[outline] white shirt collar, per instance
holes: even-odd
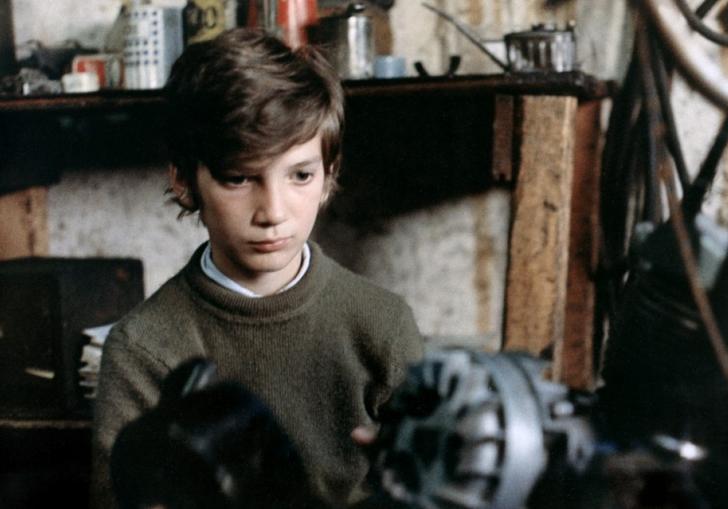
[[[250,298],[259,298],[263,296],[258,294],[239,284],[221,272],[212,260],[209,241],[202,255],[200,260],[202,271],[212,280],[223,287]],[[286,285],[275,293],[281,293],[295,286],[303,277],[306,273],[310,265],[311,252],[308,243],[305,243],[302,250],[302,259],[300,268],[295,277]]]

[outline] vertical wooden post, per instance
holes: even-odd
[[[598,261],[598,228],[600,169],[600,100],[584,102],[579,106],[576,119],[576,136],[574,150],[574,174],[573,178],[569,249],[569,264],[564,338],[561,359],[562,366],[560,380],[571,387],[583,389],[592,389],[595,378],[593,356],[595,297],[594,274]]]
[[[494,105],[493,138],[492,169],[493,179],[498,182],[510,182],[513,178],[513,154],[515,141],[516,99],[514,96],[506,95],[496,95]]]
[[[0,250],[0,260],[28,256],[43,256],[48,255],[49,248],[47,218],[47,187],[33,187],[26,189],[6,194],[0,196]]]
[[[558,379],[562,373],[561,358],[565,325],[566,291],[568,266],[571,193],[574,165],[574,145],[576,121],[577,98],[569,96],[523,96],[522,101],[522,127],[515,189],[513,194],[505,318],[505,349],[522,350],[537,355],[547,349],[553,349],[554,357],[553,376]]]

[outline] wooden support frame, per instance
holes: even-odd
[[[47,197],[49,190],[45,187],[32,187],[0,196],[0,215],[3,219],[0,223],[0,260],[29,256],[48,256],[49,247]]]
[[[593,100],[580,104],[576,118],[576,136],[574,146],[574,170],[572,190],[566,308],[565,313],[565,328],[559,368],[561,380],[572,387],[589,390],[594,388],[597,367],[594,360],[595,309],[596,297],[594,276],[597,268],[599,243],[599,210],[601,163],[600,155],[602,138],[600,129],[601,101]]]
[[[511,150],[510,164],[514,180],[504,323],[504,348],[553,358],[551,378],[575,387],[590,388],[594,378],[592,357],[594,294],[592,277],[596,256],[596,227],[598,204],[598,180],[599,100],[580,104],[575,96],[524,96],[512,99],[496,98],[496,125],[513,125],[512,135],[499,135],[512,140],[512,145],[500,148],[497,155],[502,158]],[[512,115],[512,122],[497,116]],[[503,168],[503,161],[496,166],[494,161],[494,169]],[[514,100],[513,108],[507,105]]]

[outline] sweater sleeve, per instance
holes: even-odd
[[[400,326],[400,332],[398,338],[398,346],[400,361],[395,368],[392,383],[395,388],[404,381],[409,366],[422,360],[424,353],[424,340],[417,325],[412,310],[407,304],[405,310],[402,314],[402,320]]]
[[[394,336],[390,338],[387,358],[385,359],[387,375],[383,385],[379,386],[372,394],[372,405],[374,417],[378,419],[380,407],[391,397],[393,392],[404,380],[409,366],[420,361],[424,353],[424,340],[419,330],[410,307],[406,303],[401,311],[399,323]]]
[[[116,507],[110,479],[110,455],[115,438],[123,427],[157,402],[160,386],[167,370],[165,366],[137,345],[129,341],[122,331],[113,330],[106,342],[103,351],[97,396],[94,406],[94,417],[92,450],[91,507],[108,509]]]

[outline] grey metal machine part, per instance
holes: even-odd
[[[430,352],[421,363],[411,368],[405,382],[396,392],[382,416],[383,423],[374,464],[382,488],[393,498],[414,507],[425,509],[450,508],[520,509],[550,461],[549,438],[558,435],[566,438],[566,461],[576,470],[584,469],[593,454],[595,441],[587,420],[575,414],[575,407],[569,400],[567,387],[544,380],[541,375],[547,363],[523,354],[509,353],[490,355],[462,349],[450,349]]]

